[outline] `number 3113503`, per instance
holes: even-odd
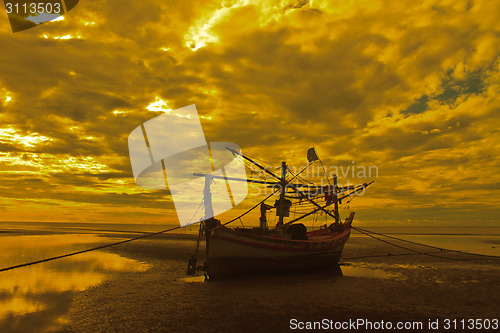
[[[61,3],[51,3],[33,2],[20,4],[18,3],[12,3],[8,2],[5,3],[7,15],[13,13],[20,14],[22,13],[27,14],[38,14],[42,13],[53,14],[61,14]]]

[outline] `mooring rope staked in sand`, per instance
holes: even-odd
[[[441,248],[429,245],[411,241],[359,228],[353,226],[352,229],[356,230],[370,237],[396,247],[407,250],[414,253],[408,254],[394,254],[389,256],[408,255],[425,255],[442,259],[451,260],[496,260],[500,259],[500,256],[489,255],[466,252]],[[55,260],[110,247],[134,241],[140,239],[157,235],[182,228],[179,226],[157,232],[147,234],[121,241],[107,244],[79,251],[73,252],[58,256],[51,257],[35,261],[25,263],[3,268],[0,269],[0,272],[12,270],[18,268],[29,266]],[[399,245],[393,243],[372,235],[375,234],[401,241],[441,250],[438,252],[422,252]],[[446,252],[450,252],[483,257],[485,258],[452,258],[435,255],[434,253],[443,253]],[[345,260],[350,260],[377,257],[384,257],[389,255],[377,255],[375,256],[366,256],[349,258],[345,258]],[[226,224],[235,220],[246,214],[257,206],[255,206],[250,209],[236,218],[224,224]]]
[[[369,255],[353,257],[345,258],[341,258],[344,260],[353,260],[362,259],[377,258],[382,257],[403,256],[424,255],[438,253],[445,253],[448,251],[445,250],[441,251],[426,252],[418,253],[413,253],[415,252],[409,253],[401,253],[391,254],[393,253],[374,255]],[[341,265],[343,264],[339,262],[340,266]]]
[[[176,227],[157,232],[147,234],[117,242],[103,245],[83,250],[65,254],[64,255],[56,256],[35,261],[25,263],[8,267],[2,268],[1,267],[0,272],[6,271],[14,269],[33,265],[50,261],[64,258],[76,255],[101,249],[117,245],[134,241],[139,239],[148,237],[156,235],[182,228],[179,226]]]
[[[407,240],[400,238],[380,233],[374,232],[356,227],[351,228],[370,237],[385,243],[408,251],[413,252],[413,254],[419,254],[442,259],[449,260],[456,260],[460,261],[469,260],[499,260],[500,256],[480,254],[463,251],[447,249],[425,244]],[[426,247],[441,250],[438,252],[423,252],[399,245],[389,241],[380,238],[373,235],[375,234],[396,240],[413,244]],[[446,252],[450,252],[468,255],[482,257],[480,258],[455,258],[445,257],[434,254],[435,253],[444,253]],[[368,258],[368,256],[362,257],[345,258],[347,260],[351,260],[355,259]],[[398,256],[389,254],[383,256]],[[373,257],[380,257],[378,256],[370,256]]]

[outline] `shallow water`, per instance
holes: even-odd
[[[388,279],[403,278],[402,274],[391,272],[381,268],[376,268],[369,266],[365,264],[350,264],[348,265],[344,265],[341,267],[342,275],[346,277],[360,277],[367,278]]]
[[[135,271],[140,272],[148,269],[149,265],[111,253],[99,251],[95,251],[61,259],[16,269],[0,273],[0,332],[19,331],[50,331],[59,329],[61,325],[65,323],[65,315],[70,306],[73,293],[98,285],[108,278],[113,272],[128,271]],[[61,234],[59,235],[32,235],[4,236],[0,238],[0,267],[6,267],[80,250],[113,240],[87,234]]]
[[[201,283],[206,282],[206,280],[204,276],[189,276],[191,277],[186,277],[181,279],[182,281],[190,283]]]

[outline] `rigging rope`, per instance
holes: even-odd
[[[304,185],[307,185],[311,183],[305,180],[299,175],[301,173],[294,174],[290,169],[288,165],[287,167],[288,172],[292,177],[292,179],[296,179],[301,183]],[[307,169],[307,167],[301,171],[301,172]]]
[[[269,198],[276,193],[279,189],[278,189],[269,195],[264,199],[259,202],[248,210],[243,213],[235,218],[221,225],[224,226],[237,220],[244,216],[257,207],[263,202]]]
[[[392,256],[403,256],[418,255],[421,253],[402,253],[398,254],[390,254],[372,255],[362,256],[346,258],[342,258],[345,260],[366,259],[369,258],[374,258]],[[445,250],[443,251],[425,252],[421,254],[429,254],[440,253],[444,253],[447,251]]]
[[[254,173],[258,178],[264,181],[268,181],[270,180],[275,181],[275,179],[271,177],[265,177],[265,172],[258,168],[252,163],[246,160],[242,157],[238,155],[236,157],[244,166],[247,169],[251,172],[251,174],[250,178],[252,178]]]
[[[420,254],[447,260],[497,260],[500,259],[500,256],[480,254],[463,251],[447,249],[429,245],[412,241],[406,240],[401,238],[395,237],[380,233],[374,232],[356,227],[350,227],[370,237],[393,246],[412,252],[415,254]],[[375,234],[389,238],[413,244],[426,247],[440,250],[440,252],[451,252],[474,256],[479,256],[483,258],[457,258],[444,257],[432,254],[431,252],[423,252],[411,249],[380,238],[371,234]],[[358,259],[356,258],[350,258],[353,259]]]
[[[327,173],[327,171],[325,167],[322,162],[322,161],[316,151],[315,150],[316,154],[317,158],[318,156],[318,160],[319,160],[324,172],[327,179],[329,185],[331,186],[331,183]],[[313,147],[314,149],[314,146]]]
[[[204,202],[204,198],[203,198],[200,203],[198,207],[195,212],[191,218],[187,223],[187,224],[191,224],[192,221],[195,216],[196,215],[203,204]],[[201,219],[200,220],[201,222]]]

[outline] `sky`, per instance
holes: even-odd
[[[169,191],[142,189],[135,184],[128,153],[127,136],[140,124],[167,111],[195,104],[207,142],[231,142],[240,146],[243,152],[277,165],[284,161],[296,166],[306,165],[306,152],[313,144],[327,169],[376,166],[377,173],[365,178],[350,174],[339,175],[339,182],[363,183],[374,180],[365,195],[352,201],[349,208],[357,212],[356,219],[361,225],[428,225],[499,226],[500,70],[500,3],[496,1],[308,1],[224,1],[82,0],[61,19],[13,34],[6,11],[0,13],[0,220],[176,224],[177,219]],[[224,217],[235,216],[257,202],[255,192]]]

